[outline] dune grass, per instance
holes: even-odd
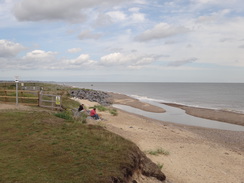
[[[90,108],[96,108],[100,111],[109,111],[110,114],[114,116],[117,116],[118,114],[117,110],[115,108],[107,107],[100,105],[96,105],[93,107]]]
[[[148,152],[148,154],[157,156],[158,155],[163,155],[167,156],[171,153],[170,152],[162,148],[156,148],[158,149],[146,151],[147,154]]]
[[[128,157],[128,153],[134,146],[134,144],[116,135],[109,132],[98,126],[91,126],[66,120],[59,118],[48,112],[28,111],[30,112],[12,111],[8,111],[0,112],[0,182],[36,183],[51,182],[67,183],[70,182],[74,183],[91,182],[110,182],[111,176],[116,177],[122,177],[121,167],[130,163]]]

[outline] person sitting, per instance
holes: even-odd
[[[98,114],[96,112],[96,108],[93,108],[90,112],[90,116],[94,118],[96,120],[100,119],[99,118]]]
[[[83,112],[84,110],[84,104],[81,104],[78,109],[78,112]]]

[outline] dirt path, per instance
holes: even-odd
[[[17,106],[14,104],[6,104],[0,103],[0,110],[11,109],[13,109],[17,110],[15,109],[22,110],[31,110],[34,108],[27,106],[26,106],[19,104]]]

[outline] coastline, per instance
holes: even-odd
[[[240,132],[223,130],[212,129],[176,124],[160,121],[123,111],[118,109],[118,116],[112,116],[105,112],[99,112],[105,120],[98,122],[92,120],[88,120],[88,123],[93,124],[98,124],[103,126],[108,130],[121,136],[135,143],[142,151],[146,152],[160,148],[164,149],[170,152],[169,156],[160,155],[156,156],[145,153],[155,163],[163,166],[162,170],[165,174],[168,180],[173,183],[181,182],[182,183],[197,183],[213,182],[217,183],[228,182],[244,182],[244,176],[242,171],[244,159],[244,132]],[[133,107],[137,107],[146,111],[150,110],[151,106],[147,106],[144,102],[143,108],[140,101],[133,99],[128,100],[128,96],[120,95],[119,97],[120,103],[131,105],[133,102]],[[138,182],[143,183],[150,182],[145,177],[142,181],[139,177]],[[92,105],[92,103],[87,104],[85,100],[78,100],[86,105]]]
[[[239,125],[244,126],[244,114],[236,112],[231,111],[221,110],[210,109],[198,107],[193,107],[179,104],[171,103],[161,103],[172,107],[174,107],[179,108],[185,110],[185,112],[189,115],[206,119],[215,120],[221,122],[225,122],[231,124]],[[113,93],[111,92],[108,94],[112,96],[112,100],[114,104],[120,104],[129,106],[143,110],[149,112],[161,113],[166,112],[165,109],[146,103],[142,102],[139,100],[128,96],[123,94]]]
[[[161,103],[163,104],[183,109],[188,114],[193,116],[202,118],[207,119],[214,120],[222,122],[244,126],[244,114],[239,113],[230,111],[222,110],[209,109],[205,108],[195,107],[191,107],[183,105],[170,103]]]
[[[114,93],[112,92],[108,92],[108,93],[112,98],[112,103],[115,104],[120,104],[129,106],[143,110],[149,112],[161,113],[166,112],[164,109],[150,104],[142,102],[139,100],[128,96],[123,94]]]

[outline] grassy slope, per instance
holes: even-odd
[[[122,177],[121,168],[126,164],[130,163],[128,159],[128,153],[135,145],[97,126],[89,126],[78,123],[65,121],[48,112],[36,112],[7,111],[0,113],[0,182],[20,182],[18,183],[39,182],[109,182],[111,176],[118,177]]]

